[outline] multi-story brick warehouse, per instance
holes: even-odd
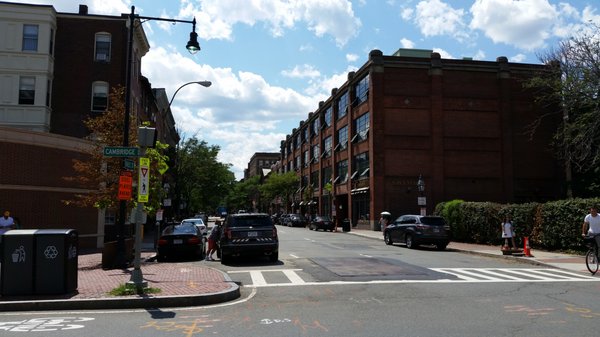
[[[380,212],[389,211],[395,216],[408,213],[419,213],[418,196],[425,197],[427,213],[431,213],[437,203],[458,198],[471,201],[517,202],[554,199],[563,196],[563,175],[559,163],[554,159],[549,147],[556,120],[543,123],[531,139],[527,133],[528,127],[539,115],[541,107],[536,104],[533,91],[523,89],[524,80],[545,69],[543,65],[509,63],[505,57],[499,57],[496,62],[444,59],[437,53],[429,52],[416,57],[414,51],[400,51],[393,56],[384,56],[379,50],[372,50],[369,59],[358,71],[349,73],[347,82],[332,91],[331,96],[294,129],[281,144],[281,172],[296,170],[301,178],[301,185],[290,205],[294,211],[335,215],[338,220],[349,218],[354,225],[374,226]],[[421,175],[425,188],[421,195],[416,184]],[[406,52],[414,56],[402,56]]]

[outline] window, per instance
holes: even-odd
[[[51,93],[52,83],[49,79],[47,82],[46,99],[46,106],[49,107],[51,106]]]
[[[300,156],[296,156],[295,159],[295,170],[300,169],[301,165],[301,160]]]
[[[38,45],[39,25],[31,25],[25,24],[23,27],[23,38],[22,51],[38,51]]]
[[[29,105],[33,105],[35,101],[35,88],[36,82],[35,77],[24,77],[26,76],[20,78],[19,89],[19,104]]]
[[[319,187],[319,171],[313,171],[315,172],[311,172],[310,183],[313,188],[318,189]]]
[[[356,133],[352,140],[353,142],[357,142],[362,141],[367,139],[370,124],[369,119],[369,114],[368,112],[359,117],[354,121]]]
[[[304,151],[304,165],[306,168],[309,164],[310,160],[309,154],[309,151],[307,150],[308,151]]]
[[[50,31],[50,37],[49,54],[52,55],[53,55],[54,41],[54,31],[52,28]]]
[[[104,62],[110,62],[111,34],[106,33],[97,33],[95,36],[95,61]]]
[[[335,119],[339,119],[343,117],[347,114],[348,100],[349,100],[348,96],[348,92],[345,92],[340,98],[337,102],[338,108],[337,114],[337,118]]]
[[[309,131],[308,127],[302,130],[302,143],[303,143],[308,140],[309,137],[308,136]]]
[[[346,149],[348,140],[348,128],[349,127],[345,126],[344,127],[338,130],[338,143],[336,147],[337,150],[342,150]]]
[[[320,122],[319,118],[316,118],[312,123],[312,136],[317,136],[319,133],[320,126]]]
[[[323,124],[322,128],[326,128],[331,126],[332,117],[332,113],[333,109],[332,106],[329,106],[325,111],[324,115]]]
[[[329,182],[330,184],[332,180],[331,174],[332,176],[332,171],[331,167],[327,167],[322,169],[322,174],[321,178],[322,186],[326,186]]]
[[[369,156],[368,152],[364,152],[353,157],[353,167],[354,171],[352,175],[352,179],[364,179],[369,177]]]
[[[107,109],[108,101],[108,83],[104,82],[94,82],[93,86],[92,101],[92,111],[104,111]]]
[[[366,101],[367,101],[368,97],[369,85],[369,76],[367,75],[356,84],[354,88],[356,96],[354,102],[354,106],[358,105]]]
[[[337,183],[341,184],[347,182],[348,178],[348,160],[344,160],[337,163],[337,174],[338,174],[335,180],[335,183]]]
[[[297,133],[299,134],[296,137],[295,148],[300,148],[302,142],[301,137],[301,133]]]
[[[323,157],[327,157],[331,156],[332,144],[332,137],[330,136],[326,138],[325,138],[323,142]]]
[[[320,162],[319,161],[320,152],[320,148],[318,144],[312,147],[313,160],[312,161],[316,163]]]

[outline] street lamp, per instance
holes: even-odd
[[[176,90],[168,104],[169,109],[175,97],[179,91],[179,90],[188,85],[192,84],[196,84],[201,85],[205,87],[210,87],[212,83],[213,82],[207,81],[191,81],[193,82],[189,82],[182,85]]]
[[[127,53],[125,100],[124,126],[123,133],[123,147],[129,147],[129,134],[131,106],[131,83],[133,63],[133,40],[135,25],[135,20],[152,20],[172,22],[189,23],[193,23],[193,29],[190,35],[190,39],[186,45],[186,47],[190,53],[194,54],[200,50],[200,48],[195,30],[196,21],[194,17],[193,21],[164,18],[142,16],[135,14],[135,6],[131,6],[131,12],[129,15],[129,31]],[[127,264],[125,253],[124,228],[126,213],[126,200],[121,200],[119,206],[119,221],[117,229],[117,251],[115,263],[116,267],[124,268]]]
[[[424,180],[420,174],[417,183],[417,187],[419,194],[418,201],[418,205],[421,206],[420,209],[420,214],[423,216],[427,215],[426,214],[426,197],[424,196],[425,186]]]

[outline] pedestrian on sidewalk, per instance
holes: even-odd
[[[3,214],[3,217],[0,218],[0,234],[2,234],[8,231],[8,230],[15,229],[16,227],[14,220],[10,215],[10,213],[7,209]]]
[[[501,224],[502,238],[504,239],[504,243],[503,248],[508,246],[508,240],[509,238],[512,244],[512,249],[517,249],[514,238],[515,235],[512,221],[511,216],[507,214],[506,216],[505,214],[504,220]]]
[[[211,230],[208,237],[208,248],[205,261],[213,261],[212,254],[216,252],[217,248],[216,242],[220,239],[221,235],[221,221],[217,220]]]
[[[383,211],[382,213],[381,211],[381,216],[379,222],[381,231],[384,232],[385,229],[389,224],[391,220],[391,213],[387,212],[388,211]]]

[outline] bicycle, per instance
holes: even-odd
[[[588,248],[585,259],[587,268],[593,276],[598,270],[600,265],[600,260],[598,256],[598,246],[594,236],[589,236],[584,238],[584,241]]]

